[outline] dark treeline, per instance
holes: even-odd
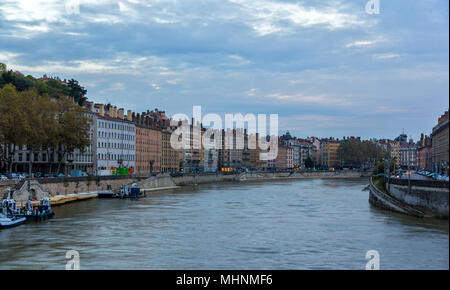
[[[375,142],[368,141],[350,140],[346,140],[341,143],[338,149],[338,155],[342,166],[346,167],[361,168],[371,168],[375,165],[377,161],[382,155],[382,150],[376,146]]]
[[[79,86],[77,81],[71,82],[77,86],[72,87],[56,79],[45,82],[29,76],[25,77],[17,72],[7,71],[4,65],[0,63],[0,163],[6,167],[7,171],[11,172],[17,147],[26,145],[29,155],[29,172],[32,166],[31,157],[34,152],[45,150],[50,157],[57,153],[62,157],[58,162],[57,173],[66,158],[67,154],[72,153],[77,149],[82,151],[90,144],[89,135],[90,123],[82,107],[70,101],[72,99],[78,103],[85,99],[85,90],[81,87],[74,89],[74,87]],[[73,94],[78,94],[78,99],[74,98]]]
[[[37,79],[31,76],[25,76],[19,72],[15,72],[11,70],[7,70],[4,64],[0,63],[0,88],[1,88],[8,84],[12,85],[20,92],[35,88],[40,95],[47,95],[51,97],[58,98],[65,96],[71,97],[74,101],[80,105],[86,100],[85,96],[87,92],[84,87],[80,86],[77,80],[71,79],[64,84],[58,77],[52,78],[48,78],[44,75],[44,79]]]

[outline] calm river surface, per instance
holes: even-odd
[[[367,262],[365,255],[368,250],[376,250],[380,253],[380,269],[449,269],[449,228],[448,221],[415,218],[386,212],[372,207],[368,202],[368,192],[362,190],[368,182],[364,179],[312,179],[306,180],[251,183],[226,183],[183,188],[172,191],[160,192],[139,200],[96,199],[74,203],[54,208],[56,215],[54,219],[40,223],[28,223],[15,228],[0,230],[0,269],[65,269],[67,250],[76,250],[80,253],[80,269],[364,269]]]

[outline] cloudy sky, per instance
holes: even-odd
[[[89,98],[97,102],[109,102],[138,112],[156,108],[164,110],[169,114],[184,113],[192,115],[192,105],[201,105],[204,113],[250,113],[279,114],[281,132],[287,130],[298,136],[353,136],[394,138],[403,130],[417,139],[421,132],[430,133],[439,115],[449,108],[449,0],[380,0],[380,14],[367,14],[365,8],[367,0],[148,0],[0,0],[0,60],[11,69],[38,77],[44,74],[76,79],[87,88]]]

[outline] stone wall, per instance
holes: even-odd
[[[317,172],[251,172],[235,174],[206,173],[201,175],[187,174],[173,178],[176,185],[180,186],[184,185],[222,182],[239,181],[243,182],[246,181],[260,181],[278,179],[293,179],[316,178],[357,178],[361,177],[361,173],[356,171],[321,171]]]
[[[138,187],[142,189],[163,188],[172,187],[176,186],[176,185],[173,179],[170,175],[163,175],[159,176],[153,176],[147,179],[145,179],[137,183],[137,187]]]
[[[369,202],[373,205],[380,208],[401,213],[410,215],[421,218],[424,217],[423,212],[417,210],[411,207],[405,203],[400,201],[388,194],[378,189],[374,184],[371,177],[369,187]]]
[[[428,215],[432,215],[436,217],[448,218],[449,210],[449,183],[444,181],[424,180],[411,180],[411,192],[409,192],[408,180],[404,179],[391,179],[390,186],[390,194],[397,199],[409,205],[416,207]]]
[[[198,184],[202,184],[224,182],[231,182],[260,181],[278,179],[326,178],[354,178],[362,176],[359,172],[353,171],[323,171],[319,172],[305,172],[301,173],[283,172],[268,172],[252,173],[230,174],[213,173],[193,174],[185,174],[181,176],[173,177],[166,175],[161,175],[156,177],[136,176],[109,176],[87,177],[59,178],[54,178],[31,180],[33,192],[28,192],[28,186],[10,181],[0,185],[0,197],[6,198],[6,188],[16,188],[16,193],[13,197],[17,202],[27,201],[30,195],[37,199],[47,196],[65,195],[70,194],[94,192],[105,190],[119,191],[123,184],[131,184],[136,182],[140,188],[147,189]]]
[[[0,188],[0,197],[6,198],[7,194],[7,188],[12,188],[16,187],[16,191],[13,195],[13,198],[18,202],[27,201],[30,195],[36,194],[35,198],[38,199],[46,195],[54,196],[59,195],[64,195],[76,193],[81,193],[94,192],[104,190],[109,190],[118,191],[123,184],[130,184],[145,178],[140,176],[99,176],[97,177],[85,177],[63,178],[52,178],[35,180],[31,179],[31,185],[32,193],[28,192],[26,183],[19,184],[17,183],[9,184]]]

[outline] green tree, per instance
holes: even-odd
[[[7,68],[6,64],[2,63],[0,63],[0,73],[6,73],[7,69]]]
[[[388,156],[386,152],[381,159],[380,159],[376,165],[373,170],[373,174],[376,175],[382,173],[384,174],[385,170],[385,159],[386,161]],[[392,158],[390,161],[390,171],[392,174],[395,170],[395,166],[396,158]]]
[[[29,122],[27,120],[27,116],[23,108],[29,106],[18,93],[13,85],[9,84],[0,89],[0,146],[2,149],[0,153],[0,159],[7,164],[7,168],[8,172],[12,172],[12,168],[14,159],[14,155],[16,151],[16,146],[22,146],[26,144],[30,130]]]
[[[72,79],[68,81],[68,86],[70,90],[68,94],[69,96],[73,98],[73,100],[81,106],[85,102],[87,98],[85,96],[87,92],[88,91],[83,88],[85,87],[80,86],[77,80]]]
[[[45,95],[43,96],[39,95],[37,89],[33,87],[33,89],[22,92],[20,94],[27,105],[23,108],[26,115],[30,129],[27,138],[27,147],[29,154],[29,174],[31,175],[32,171],[33,157],[33,153],[42,150],[43,147],[52,144],[51,136],[58,126],[55,117],[57,109],[53,100],[49,96]]]
[[[376,144],[370,141],[346,140],[339,145],[338,151],[338,155],[340,159],[343,166],[350,166],[358,168],[373,167],[381,151],[376,145]]]
[[[61,157],[58,164],[57,172],[59,172],[62,164],[67,161],[67,155],[73,153],[77,149],[83,152],[86,147],[90,145],[89,133],[90,127],[90,119],[87,118],[83,109],[79,106],[73,104],[66,99],[62,98],[57,100],[57,103],[59,112],[56,119],[59,125],[57,133],[56,142],[58,145],[58,151]]]
[[[312,168],[314,167],[314,163],[312,159],[309,157],[305,160],[305,167],[308,168]]]

